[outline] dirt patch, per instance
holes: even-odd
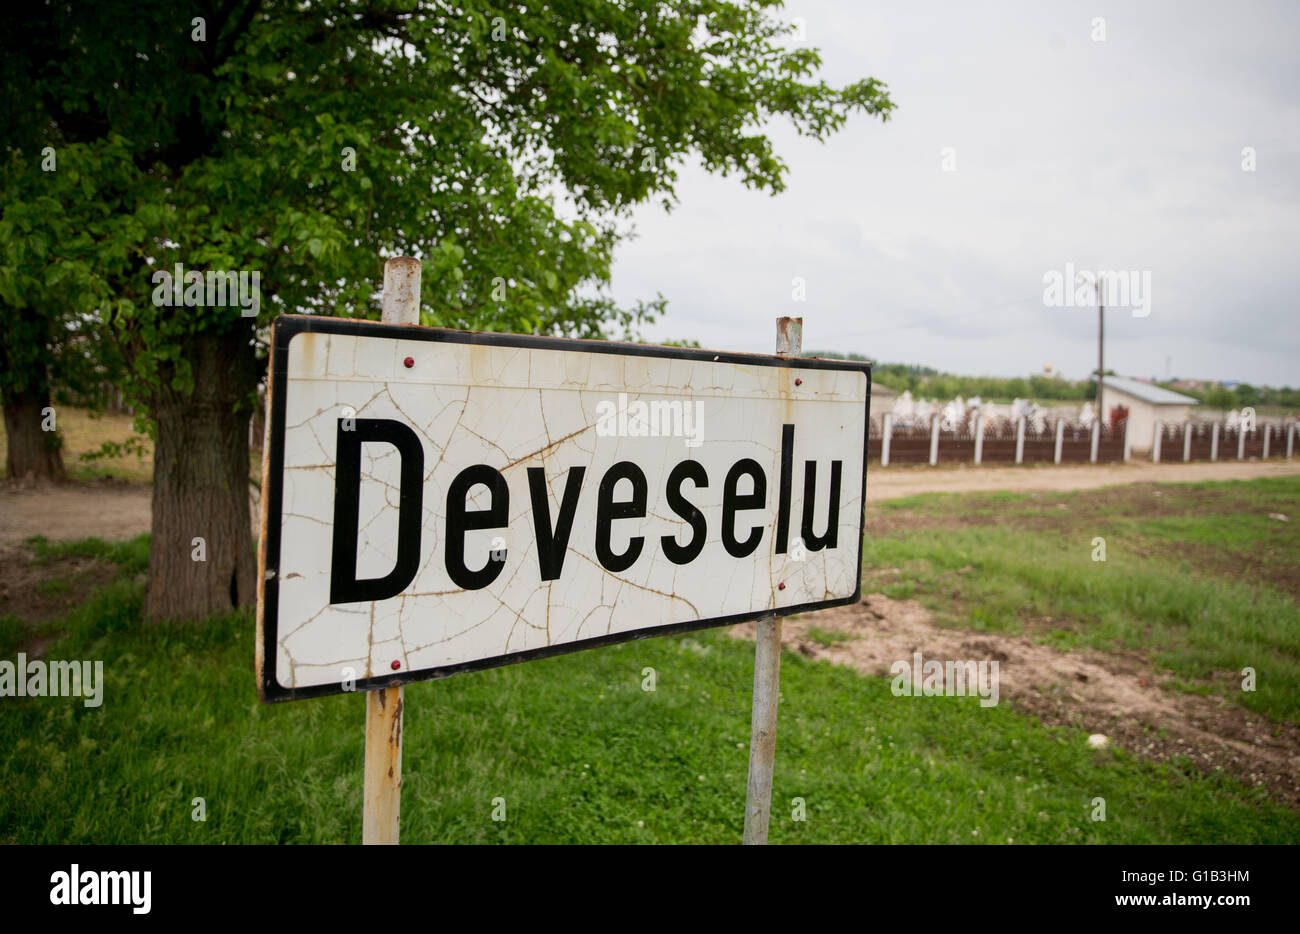
[[[1159,686],[1173,674],[1154,670],[1139,653],[1106,654],[1087,649],[1062,652],[1022,636],[939,627],[930,611],[914,600],[896,600],[872,593],[857,604],[784,620],[782,645],[805,656],[850,666],[866,675],[889,675],[890,665],[919,651],[926,660],[999,660],[999,700],[1037,716],[1044,724],[1075,727],[1107,736],[1115,744],[1145,759],[1180,764],[1187,761],[1206,773],[1220,768],[1250,786],[1266,788],[1272,797],[1300,811],[1300,728],[1272,721],[1217,696],[1176,693]],[[754,639],[755,623],[732,627],[732,637]],[[830,644],[811,638],[812,628],[844,639]]]
[[[88,557],[72,556],[38,560],[25,549],[0,545],[0,617],[12,615],[22,621],[23,627],[16,650],[24,652],[31,657],[40,657],[46,648],[57,636],[45,624],[62,617],[75,607],[85,602],[93,592],[119,575],[120,571],[112,566]]]
[[[59,618],[86,601],[96,589],[119,576],[121,572],[113,566],[88,557],[76,556],[60,557],[38,560],[24,548],[0,547],[0,616],[13,614],[28,623],[40,623]]]

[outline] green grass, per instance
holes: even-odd
[[[848,641],[853,638],[850,634],[842,632],[834,632],[828,631],[815,627],[810,627],[807,631],[807,637],[816,643],[825,647],[830,647],[839,642]]]
[[[14,615],[8,614],[0,617],[0,659],[13,656],[25,635],[26,628],[21,619]],[[0,703],[5,703],[1,699]]]
[[[1170,486],[1150,490],[1150,513],[1140,509],[1142,488],[1057,495],[1011,494],[960,497],[939,493],[884,505],[881,514],[897,524],[910,514],[919,524],[866,538],[864,590],[878,589],[895,598],[916,598],[936,612],[940,622],[981,630],[1024,631],[1027,622],[1049,617],[1054,621],[1035,635],[1052,645],[1137,650],[1185,679],[1214,679],[1221,694],[1276,719],[1300,723],[1300,610],[1293,595],[1280,587],[1300,563],[1300,477]],[[1240,691],[1241,671],[1248,666],[1257,671],[1257,691]],[[1106,561],[1093,560],[1095,538],[1105,539]],[[1270,511],[1295,516],[1297,523],[1269,519]],[[927,528],[925,520],[946,519],[947,525]]]
[[[24,544],[38,560],[45,560],[64,557],[86,557],[117,565],[128,572],[141,573],[147,571],[149,554],[149,533],[143,533],[131,539],[120,542],[106,542],[95,537],[76,541],[51,543],[42,536],[35,536],[27,539]]]
[[[137,577],[122,577],[63,619],[50,658],[104,660],[104,705],[93,709],[72,698],[0,698],[0,843],[185,843],[357,842],[360,838],[364,703],[348,695],[266,706],[256,699],[253,674],[253,624],[244,614],[188,625],[145,626],[139,621],[144,587]],[[652,639],[406,687],[402,837],[404,842],[735,843],[743,825],[753,646],[714,631]],[[977,698],[895,698],[887,680],[787,653],[784,658],[771,835],[772,842],[1300,843],[1300,818],[1224,775],[1205,776],[1187,763],[1159,767],[1119,751],[1094,752],[1079,730],[1048,728],[1006,706],[980,708]],[[1105,797],[1107,821],[1090,821],[1091,800]],[[507,821],[491,820],[494,798],[505,798]],[[195,797],[205,798],[207,821],[191,820]],[[656,669],[656,691],[641,690],[646,666]],[[794,798],[804,798],[807,821],[791,820]]]

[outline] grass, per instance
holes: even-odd
[[[130,573],[142,573],[147,571],[149,554],[149,533],[143,533],[133,538],[119,542],[106,542],[98,538],[90,538],[78,541],[53,543],[41,536],[34,536],[27,539],[24,544],[37,559],[44,561],[64,557],[86,557],[116,565]]]
[[[65,635],[48,650],[50,659],[103,659],[106,684],[99,709],[70,698],[0,698],[0,843],[340,843],[360,840],[364,706],[360,697],[346,695],[267,706],[256,700],[252,668],[253,624],[245,614],[185,625],[148,626],[140,622],[144,586],[136,573],[144,541],[31,546],[45,552],[115,556],[124,573],[53,627]],[[737,843],[743,822],[753,645],[713,632],[652,639],[406,687],[402,836],[403,842]],[[895,698],[887,680],[788,653],[782,658],[782,693],[771,834],[772,842],[945,843],[1300,843],[1300,817],[1222,774],[1206,776],[1188,764],[1153,765],[1118,750],[1093,751],[1079,730],[1047,728],[1008,707],[982,708],[976,698]],[[1094,797],[1106,798],[1106,822],[1089,820]],[[656,691],[642,691],[644,667],[655,668]],[[496,799],[505,799],[506,821],[491,820]],[[201,796],[207,821],[191,819]],[[808,819],[791,819],[801,797]]]
[[[1293,572],[1300,563],[1300,477],[1287,477],[1235,482],[1153,486],[1062,494],[926,495],[877,506],[888,533],[867,537],[863,590],[879,589],[895,598],[915,597],[936,612],[940,622],[976,629],[1022,632],[1037,624],[1035,635],[1059,647],[1089,646],[1104,650],[1137,650],[1183,679],[1215,681],[1217,692],[1275,719],[1300,723],[1300,623]],[[1257,691],[1240,691],[1241,671],[1248,666],[1257,672]],[[1097,538],[1105,539],[1105,561],[1094,560]],[[1296,523],[1269,519],[1269,512],[1296,517]]]
[[[850,634],[842,632],[834,632],[828,631],[815,627],[810,627],[807,631],[807,637],[814,642],[824,647],[830,647],[839,642],[848,641],[853,638]]]

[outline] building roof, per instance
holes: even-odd
[[[1103,381],[1104,388],[1118,391],[1155,405],[1199,405],[1199,400],[1155,385],[1124,377],[1106,376]]]

